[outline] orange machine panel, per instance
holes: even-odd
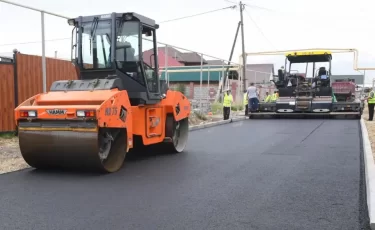
[[[139,106],[132,106],[133,129],[133,134],[141,136],[145,145],[148,145],[163,142],[165,135],[164,129],[165,131],[165,124],[166,116],[165,112],[164,107],[158,105],[154,106],[145,106],[141,105]]]
[[[37,117],[40,119],[72,119],[77,118],[75,114],[77,109],[87,110],[92,109],[96,110],[100,108],[100,105],[108,99],[111,98],[117,94],[122,93],[116,90],[103,90],[99,91],[84,91],[52,92],[41,94],[36,95],[28,99],[19,105],[15,110],[16,113],[15,116],[16,121],[21,118],[20,115],[21,110],[32,110],[37,111]],[[47,112],[47,110],[54,110],[52,109],[63,110],[65,111],[63,113],[53,114]]]
[[[117,128],[126,128],[128,137],[128,147],[132,147],[133,143],[132,138],[132,112],[127,92],[115,90],[80,91],[52,92],[40,94],[30,98],[18,106],[15,110],[15,116],[16,122],[21,119],[33,119],[37,118],[43,120],[93,120],[91,119],[97,120],[98,127]],[[37,116],[33,118],[22,118],[21,115],[24,111],[36,111]],[[91,117],[78,117],[77,112],[80,111],[88,112]]]
[[[133,147],[133,114],[128,95],[126,91],[120,91],[102,103],[99,109],[97,109],[97,118],[99,127],[116,128],[127,128],[128,149]]]
[[[189,101],[186,97],[185,95],[178,91],[174,91],[168,90],[165,100],[164,98],[160,103],[160,105],[166,108],[166,113],[173,113],[175,120],[178,121],[187,117],[189,117],[191,109],[191,106]],[[178,104],[180,109],[180,110],[178,114],[176,113],[176,109],[175,109]]]
[[[147,138],[158,137],[163,136],[163,132],[165,125],[165,120],[162,118],[166,117],[164,116],[162,108],[147,108],[145,109],[146,113],[146,134]]]

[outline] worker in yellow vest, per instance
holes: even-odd
[[[248,97],[247,90],[244,90],[243,100],[243,104],[245,109],[245,116],[249,115],[248,114]]]
[[[271,101],[272,96],[268,93],[270,92],[266,92],[266,96],[264,100],[266,103],[272,102]]]
[[[372,121],[373,119],[374,114],[375,100],[375,92],[373,88],[372,90],[369,94],[367,98],[369,114],[369,119],[367,120]]]
[[[224,91],[223,108],[223,114],[224,120],[228,120],[230,115],[230,111],[233,100],[233,98],[231,94],[231,91],[229,90],[225,92]]]
[[[276,90],[275,90],[271,97],[271,102],[276,102],[279,97],[278,91]]]

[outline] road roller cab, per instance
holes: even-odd
[[[121,168],[126,154],[129,150],[152,145],[164,146],[163,151],[171,150],[175,152],[182,152],[188,139],[188,117],[190,113],[190,102],[182,93],[168,89],[164,81],[159,81],[156,32],[159,26],[151,19],[135,13],[113,13],[102,15],[80,17],[68,20],[69,25],[74,26],[72,33],[72,59],[79,80],[68,79],[52,82],[49,92],[36,95],[21,103],[15,110],[15,117],[18,128],[20,149],[25,161],[30,165],[36,168],[57,167],[61,168],[74,167],[80,169],[97,169],[107,172],[114,172]],[[142,52],[142,46],[148,44],[148,52]]]

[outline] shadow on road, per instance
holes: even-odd
[[[176,154],[165,151],[162,146],[150,146],[140,149],[131,151],[127,153],[123,167],[118,171],[121,171],[124,167],[129,166],[135,163],[138,163],[142,161],[147,161],[151,159],[162,157],[172,157]],[[52,177],[59,176],[75,176],[79,175],[81,177],[101,177],[114,174],[113,173],[109,173],[93,172],[83,168],[79,169],[75,168],[70,168],[66,169],[56,168],[36,169],[32,168],[32,169],[27,171],[29,175],[42,176]]]

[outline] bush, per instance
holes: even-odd
[[[213,102],[215,103],[211,104],[211,110],[212,114],[222,114],[223,110],[223,106],[222,103],[218,102]]]
[[[207,116],[201,112],[199,111],[194,111],[194,114],[198,119],[203,120],[207,120]]]
[[[176,90],[177,91],[178,91],[182,93],[183,94],[185,94],[186,87],[185,84],[179,83],[178,85],[177,83]]]
[[[244,108],[243,104],[232,104],[231,109],[233,111],[242,111]]]

